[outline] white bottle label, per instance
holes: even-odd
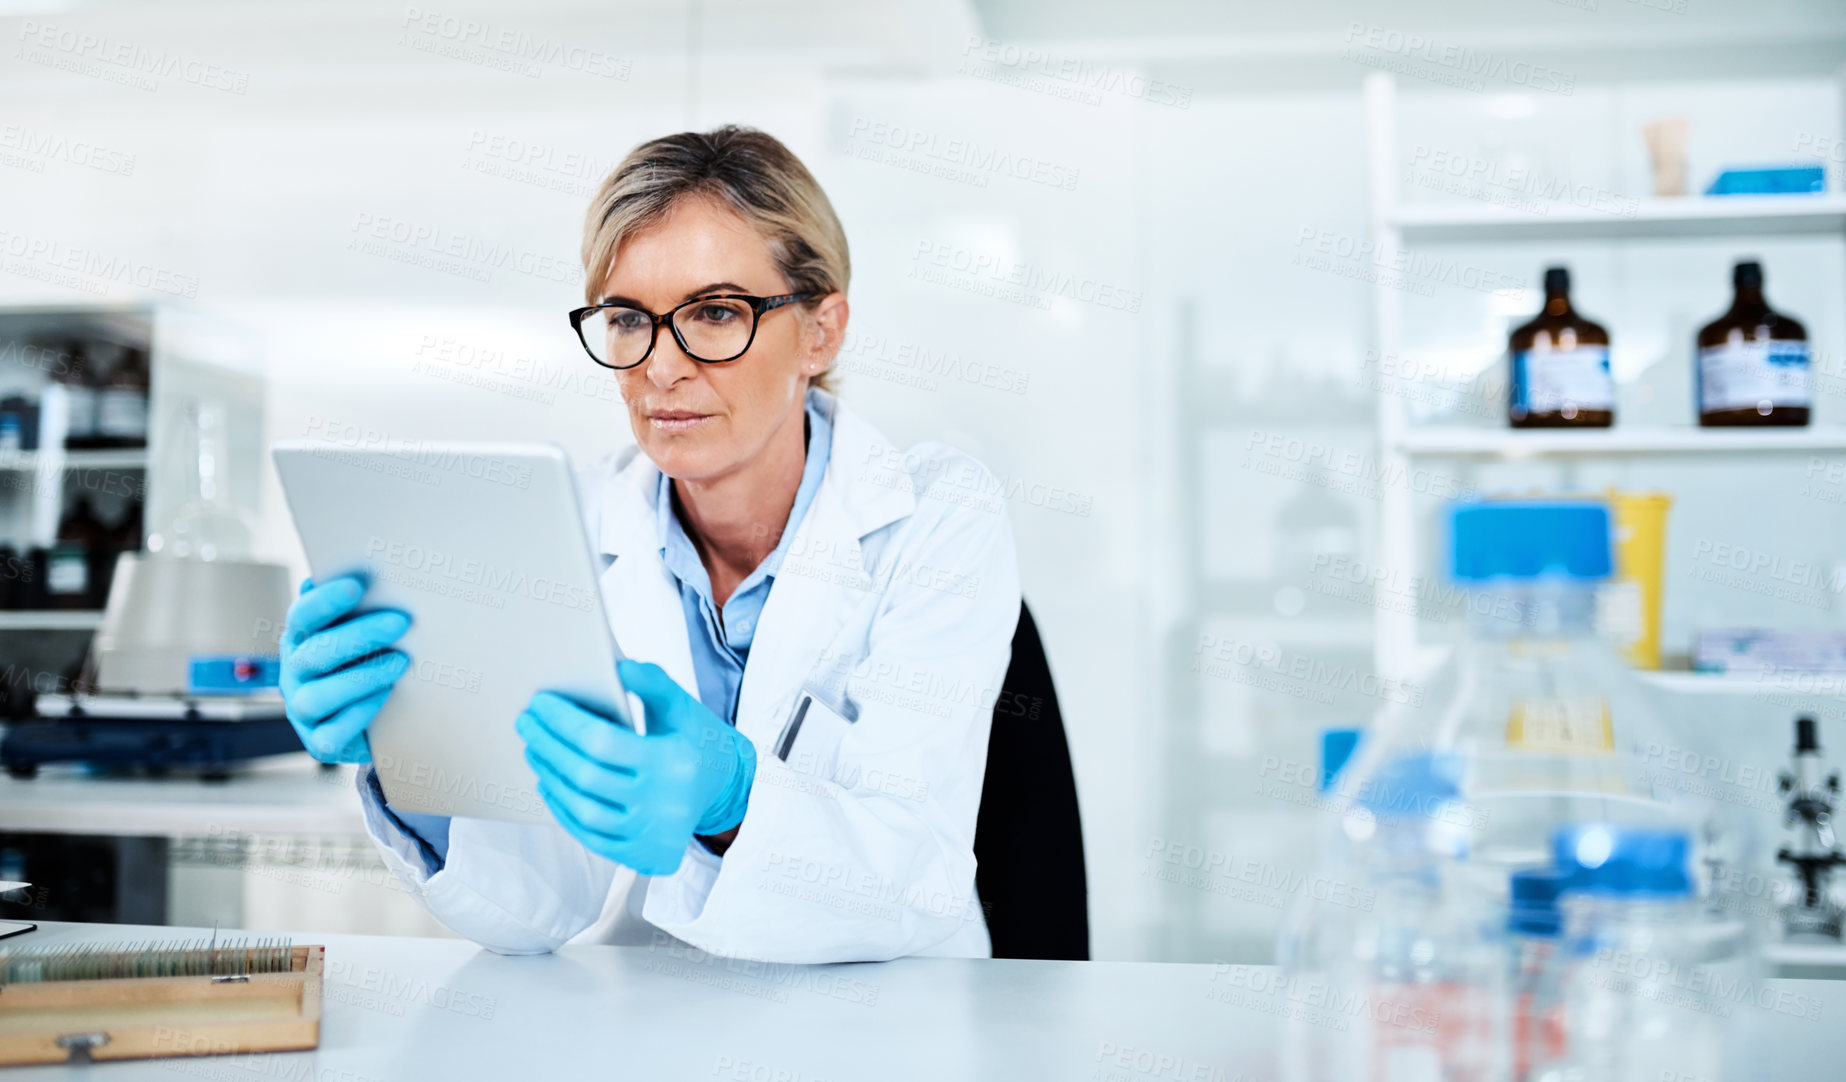
[[[82,553],[54,552],[50,558],[46,579],[47,591],[55,596],[82,594],[88,589],[88,572],[87,561]]]
[[[98,397],[95,427],[98,435],[120,438],[144,438],[147,434],[147,396],[138,390],[119,388],[105,388]]]
[[[1699,350],[1700,411],[1743,409],[1763,411],[1773,407],[1806,407],[1811,405],[1811,380],[1809,352],[1807,342],[1760,340],[1735,341]]]
[[[1511,379],[1512,411],[1517,416],[1533,413],[1572,413],[1585,410],[1613,410],[1615,403],[1615,390],[1609,363],[1608,346],[1596,345],[1563,350],[1528,350],[1513,354]]]
[[[96,431],[97,393],[94,388],[80,385],[67,385],[68,416],[67,439],[74,437],[86,439],[94,437]]]

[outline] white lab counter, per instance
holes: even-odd
[[[1274,991],[1269,967],[923,959],[876,964],[805,967],[736,962],[669,948],[569,947],[550,957],[502,958],[460,941],[314,934],[296,941],[326,945],[327,974],[320,1048],[314,1052],[15,1069],[7,1080],[308,1079],[314,1082],[396,1082],[402,1080],[704,1079],[773,1082],[1020,1079],[1218,1082],[1271,1079],[1283,1015],[1307,1008]],[[1755,1008],[1764,1027],[1759,1079],[1836,1077],[1846,1010],[1846,982],[1774,981],[1785,1002],[1808,1004],[1813,1017]],[[200,930],[50,924],[9,944],[200,936]]]
[[[366,833],[352,765],[324,769],[305,753],[267,758],[221,782],[179,776],[161,778],[97,775],[73,766],[47,766],[31,779],[0,778],[0,830],[55,835],[119,835],[177,839],[168,865],[167,919],[188,923],[252,924],[424,935],[440,934],[440,927],[380,864]]]
[[[46,766],[30,780],[0,776],[0,829],[36,833],[159,836],[211,835],[228,831],[279,836],[365,836],[364,820],[354,789],[354,767],[323,768],[304,753],[268,758],[222,782],[176,776],[164,778],[99,776],[74,766]]]

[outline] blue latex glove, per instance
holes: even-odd
[[[540,779],[539,792],[558,821],[589,850],[650,876],[674,873],[694,835],[715,836],[741,824],[757,764],[754,745],[680,687],[659,666],[623,660],[617,664],[622,684],[642,700],[647,736],[640,735],[553,692],[537,693],[515,726],[527,745],[526,758]]]
[[[301,593],[289,610],[280,645],[281,669],[279,681],[287,716],[308,751],[323,763],[370,763],[371,757],[365,731],[386,700],[393,685],[411,665],[407,655],[388,648],[405,634],[411,623],[407,613],[386,609],[352,617],[365,594],[365,584],[355,577],[342,577],[317,586],[304,579]]]

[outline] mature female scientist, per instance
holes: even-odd
[[[594,942],[655,942],[662,931],[712,954],[785,962],[880,960],[911,954],[988,956],[989,939],[974,892],[973,842],[991,720],[992,698],[963,691],[1001,686],[1020,607],[1014,540],[1005,514],[969,494],[993,491],[990,474],[963,453],[934,442],[900,450],[821,386],[848,325],[849,254],[844,231],[816,179],[782,143],[758,131],[728,127],[655,139],[633,150],[599,188],[588,215],[582,251],[589,305],[570,314],[592,359],[614,371],[638,447],[615,452],[578,477],[589,531],[603,558],[600,586],[613,633],[626,654],[619,677],[643,704],[645,737],[545,691],[506,724],[516,726],[554,821],[539,825],[397,813],[385,804],[364,733],[410,660],[393,648],[415,614],[380,610],[356,616],[365,588],[351,577],[308,586],[290,610],[281,650],[287,714],[317,759],[358,763],[367,824],[386,861],[446,927],[498,953],[544,953],[575,937]]]

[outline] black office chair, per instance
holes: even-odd
[[[1011,660],[996,702],[974,847],[977,859],[976,888],[985,913],[995,958],[1089,959],[1086,874],[1078,802],[1066,736],[1043,645],[1029,609],[1022,603],[1013,641]]]

